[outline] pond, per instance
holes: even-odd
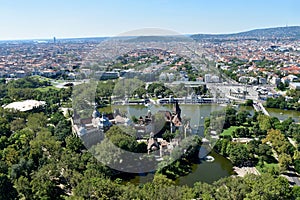
[[[199,159],[199,163],[193,164],[192,167],[192,172],[189,174],[185,176],[179,177],[175,182],[179,185],[184,185],[193,186],[194,183],[199,181],[208,183],[212,183],[215,181],[219,180],[220,178],[227,177],[233,174],[234,174],[233,167],[232,163],[226,158],[220,155],[213,151],[208,154],[208,155],[212,156],[215,160],[213,162],[209,162],[202,160]]]
[[[197,182],[202,181],[200,182],[212,183],[215,181],[219,180],[220,178],[227,177],[233,174],[234,174],[232,163],[227,159],[213,151],[208,154],[208,155],[213,156],[215,160],[212,162],[208,162],[199,159],[199,162],[197,163],[192,164],[192,172],[185,176],[182,176],[176,179],[175,182],[178,185],[185,185],[192,186]],[[153,181],[154,173],[146,173],[144,174],[138,174],[132,175],[126,178],[125,179],[126,182],[129,182],[136,185],[143,184]]]

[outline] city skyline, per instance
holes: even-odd
[[[278,0],[272,1],[268,0],[263,2],[256,0],[249,2],[241,2],[233,0],[224,2],[222,1],[203,1],[189,0],[184,2],[176,0],[167,0],[141,1],[136,0],[128,1],[121,0],[105,1],[100,1],[92,0],[87,3],[80,0],[72,1],[68,0],[64,1],[42,1],[32,0],[24,2],[20,0],[11,1],[1,0],[0,17],[0,22],[2,26],[0,30],[0,40],[37,39],[64,38],[98,37],[113,36],[121,34],[128,31],[145,28],[156,28],[169,30],[184,34],[206,33],[211,34],[243,32],[254,29],[263,28],[300,25],[300,16],[297,12],[300,2],[294,0],[282,1]]]

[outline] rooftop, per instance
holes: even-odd
[[[24,112],[24,111],[28,111],[33,109],[33,108],[41,106],[46,104],[46,102],[44,101],[29,100],[25,100],[25,101],[14,102],[4,106],[2,106],[6,109],[13,109]]]

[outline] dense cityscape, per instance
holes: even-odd
[[[300,169],[299,145],[300,139],[300,91],[300,41],[295,37],[263,36],[257,37],[217,36],[201,36],[193,35],[182,38],[148,37],[130,38],[124,41],[103,38],[35,40],[29,41],[4,41],[0,44],[1,106],[1,189],[7,191],[1,194],[2,199],[181,199],[258,199],[299,199],[300,183],[299,177]],[[290,31],[299,27],[286,27],[284,32],[288,35]],[[208,179],[202,173],[211,173]],[[193,181],[189,175],[198,177]],[[218,166],[227,166],[222,171]],[[209,171],[205,171],[204,167],[210,167]]]

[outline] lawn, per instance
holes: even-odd
[[[257,165],[256,168],[260,173],[270,172],[272,169],[272,168],[276,170],[279,170],[279,164],[277,163],[270,163],[264,162],[264,165],[262,166]]]
[[[60,90],[60,88],[57,88],[53,86],[49,86],[45,87],[40,87],[35,90],[38,90],[42,92],[46,92],[51,89],[58,90]]]
[[[233,131],[234,131],[241,126],[232,126],[227,129],[223,130],[223,131],[220,136],[232,136]]]

